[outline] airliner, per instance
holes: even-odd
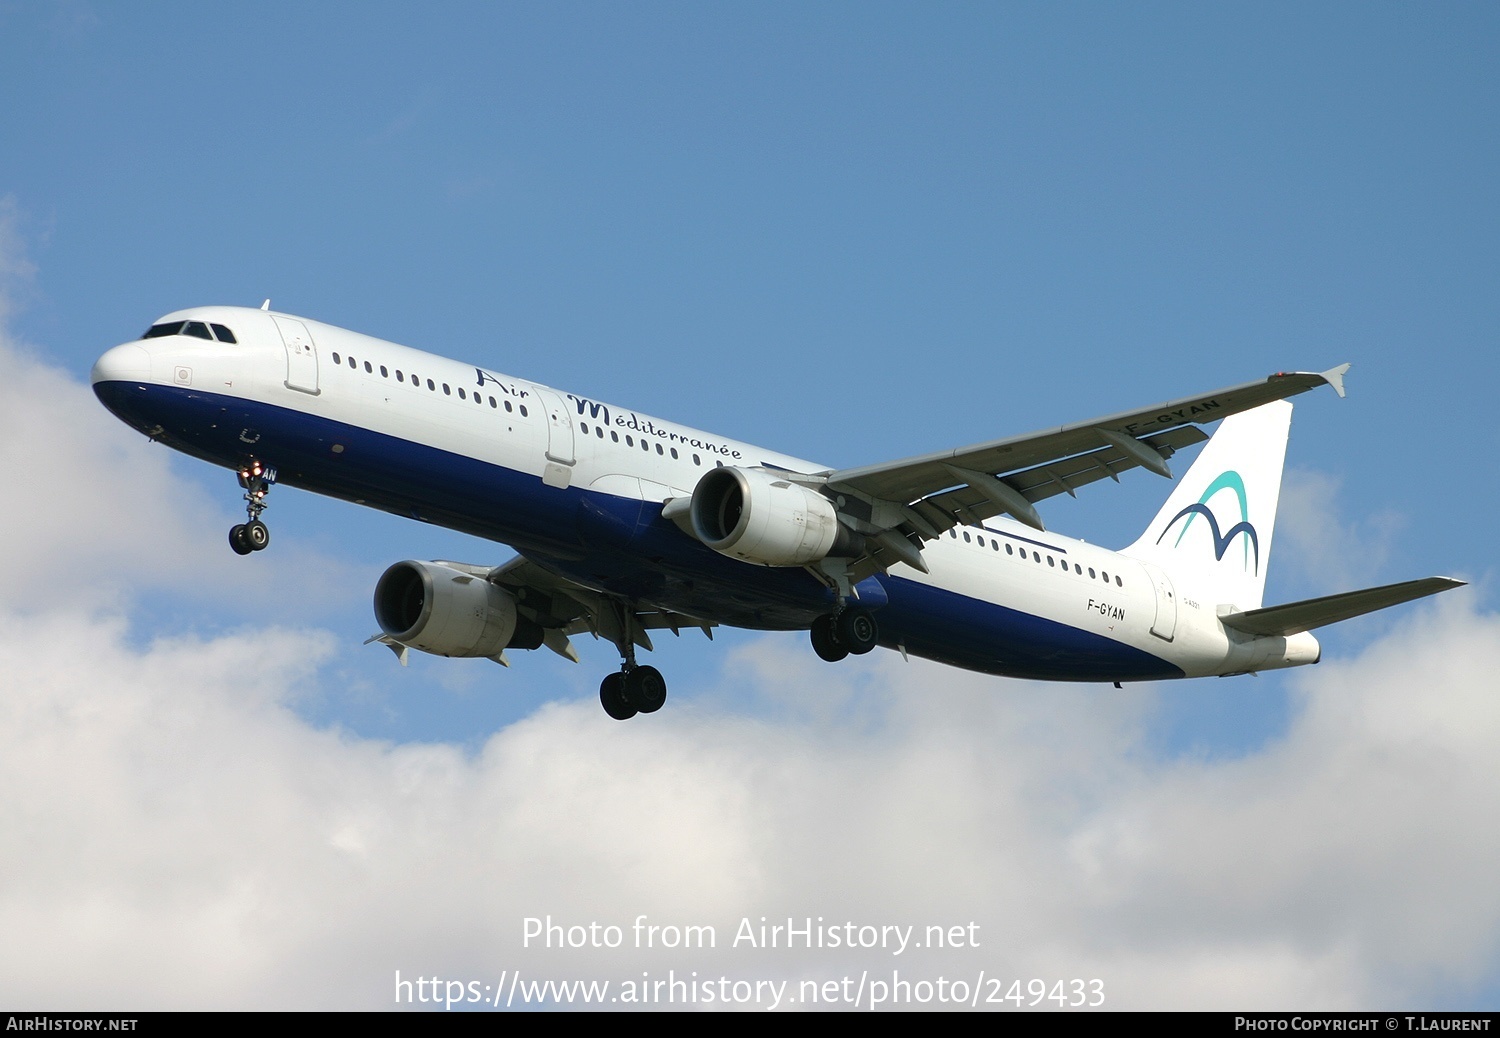
[[[975,671],[1031,679],[1111,683],[1247,673],[1319,662],[1316,628],[1463,585],[1461,580],[1433,577],[1269,607],[1262,604],[1292,407],[1289,398],[1327,384],[1342,397],[1347,364],[1321,373],[1288,373],[1092,420],[889,462],[837,469],[646,415],[631,409],[270,309],[213,305],[169,313],[99,358],[92,371],[93,390],[109,411],[152,440],[237,473],[247,516],[228,533],[232,551],[250,556],[271,542],[263,516],[273,485],[286,484],[502,543],[518,554],[497,565],[408,560],[390,565],[375,585],[376,636],[406,664],[410,650],[508,663],[507,651],[546,648],[578,662],[572,636],[588,633],[614,643],[623,663],[600,683],[600,704],[616,720],[661,709],[668,689],[658,669],[636,661],[661,633],[731,627],[808,631],[815,654],[831,663],[881,647]],[[1167,458],[1208,441],[1139,539],[1115,552],[1048,531],[1036,505],[1138,467],[1171,480]]]

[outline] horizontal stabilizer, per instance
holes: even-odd
[[[1384,586],[1349,592],[1270,607],[1231,613],[1220,617],[1224,626],[1255,635],[1270,636],[1286,636],[1307,631],[1458,587],[1464,586],[1466,582],[1446,577],[1431,577]]]

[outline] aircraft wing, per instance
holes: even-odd
[[[919,538],[934,538],[958,523],[974,523],[1005,511],[1040,530],[1044,528],[1031,503],[1077,487],[1140,466],[1171,478],[1164,459],[1183,447],[1208,439],[1197,426],[1329,384],[1342,396],[1346,364],[1322,373],[1278,373],[1266,379],[1051,429],[892,462],[829,472],[824,481],[835,494],[842,492],[864,502],[864,507],[844,507],[878,531],[904,526]]]
[[[647,630],[667,629],[678,635],[681,629],[700,629],[711,638],[713,623],[680,613],[631,605],[554,574],[531,560],[519,556],[497,567],[477,567],[448,562],[444,564],[470,572],[510,591],[518,599],[518,612],[538,623],[546,633],[544,644],[575,662],[579,660],[566,635],[587,632],[620,645],[634,644],[648,650],[653,648]]]

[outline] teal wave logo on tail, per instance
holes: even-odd
[[[1244,534],[1244,567],[1250,569],[1252,551],[1254,556],[1254,573],[1258,576],[1259,562],[1258,534],[1253,524],[1249,522],[1247,494],[1241,477],[1235,470],[1226,470],[1211,483],[1197,502],[1184,508],[1167,523],[1156,543],[1160,544],[1175,523],[1186,517],[1173,547],[1179,544],[1198,515],[1204,516],[1210,526],[1216,560],[1221,561],[1233,540]],[[1207,503],[1218,492],[1225,489],[1233,490],[1239,505],[1241,520],[1221,534],[1216,516]]]

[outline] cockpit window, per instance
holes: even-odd
[[[141,338],[146,339],[179,335],[188,335],[211,341],[216,338],[221,342],[237,344],[237,339],[231,330],[220,324],[210,324],[199,321],[178,321],[152,325]]]

